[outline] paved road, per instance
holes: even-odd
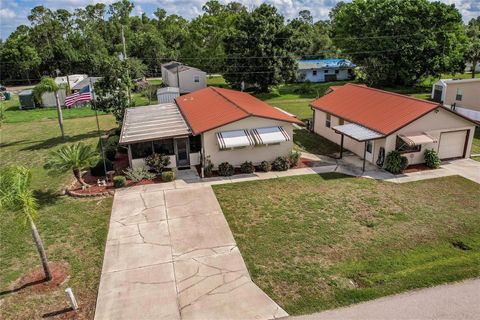
[[[480,319],[480,278],[459,283],[434,287],[383,298],[348,307],[305,316],[291,317],[288,319],[295,320],[388,320],[465,320],[476,320]]]
[[[190,319],[254,319],[258,320],[284,317],[288,314],[283,310],[252,282],[244,262],[218,202],[210,186],[164,190],[172,184],[157,184],[124,189],[115,194],[97,302],[95,320]]]

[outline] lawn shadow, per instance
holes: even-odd
[[[333,142],[321,136],[311,132],[305,129],[294,129],[294,143],[298,146],[303,150],[309,153],[320,155],[330,155],[340,151],[340,146]]]
[[[59,310],[43,314],[42,317],[43,318],[48,318],[53,317],[64,314],[75,310],[71,307],[68,307],[60,310]]]
[[[66,136],[64,140],[59,136],[60,137],[51,138],[43,141],[36,144],[31,145],[20,150],[23,151],[33,151],[52,148],[53,147],[60,144],[71,142],[75,142],[90,138],[97,136],[98,136],[98,132],[95,130],[89,132],[73,136]]]
[[[324,180],[335,180],[342,179],[351,178],[353,177],[342,173],[334,172],[328,172],[326,173],[319,173],[318,175]]]
[[[59,199],[60,195],[57,190],[48,189],[46,190],[34,190],[33,193],[38,202],[39,206],[42,207],[55,204]]]
[[[40,284],[46,282],[46,279],[40,279],[42,280],[31,281],[33,282],[26,283],[19,287],[11,289],[12,290],[7,290],[0,292],[0,297],[8,294],[12,294],[20,291],[29,287]]]

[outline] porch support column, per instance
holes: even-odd
[[[132,165],[132,157],[131,144],[129,144],[128,147],[128,157],[129,165],[132,169],[133,168]]]
[[[368,141],[365,141],[364,144],[364,150],[363,161],[362,172],[366,171],[365,170],[366,160],[366,155],[367,145]]]
[[[344,138],[344,134],[341,134],[341,139],[340,152],[339,159],[342,159],[343,155]]]

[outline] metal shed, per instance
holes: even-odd
[[[176,97],[180,96],[180,92],[179,88],[173,87],[165,87],[163,88],[159,88],[157,91],[157,95],[158,103],[162,104],[165,103],[174,103]]]

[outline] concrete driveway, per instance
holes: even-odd
[[[158,184],[125,189],[115,194],[97,302],[95,319],[270,319],[287,316],[285,312],[260,289],[251,280],[241,255],[211,187],[199,187],[165,190],[168,184]]]
[[[442,168],[443,168],[453,173],[461,176],[471,180],[477,183],[480,183],[480,162],[476,161],[472,159],[458,159],[460,160],[447,161],[442,163]]]

